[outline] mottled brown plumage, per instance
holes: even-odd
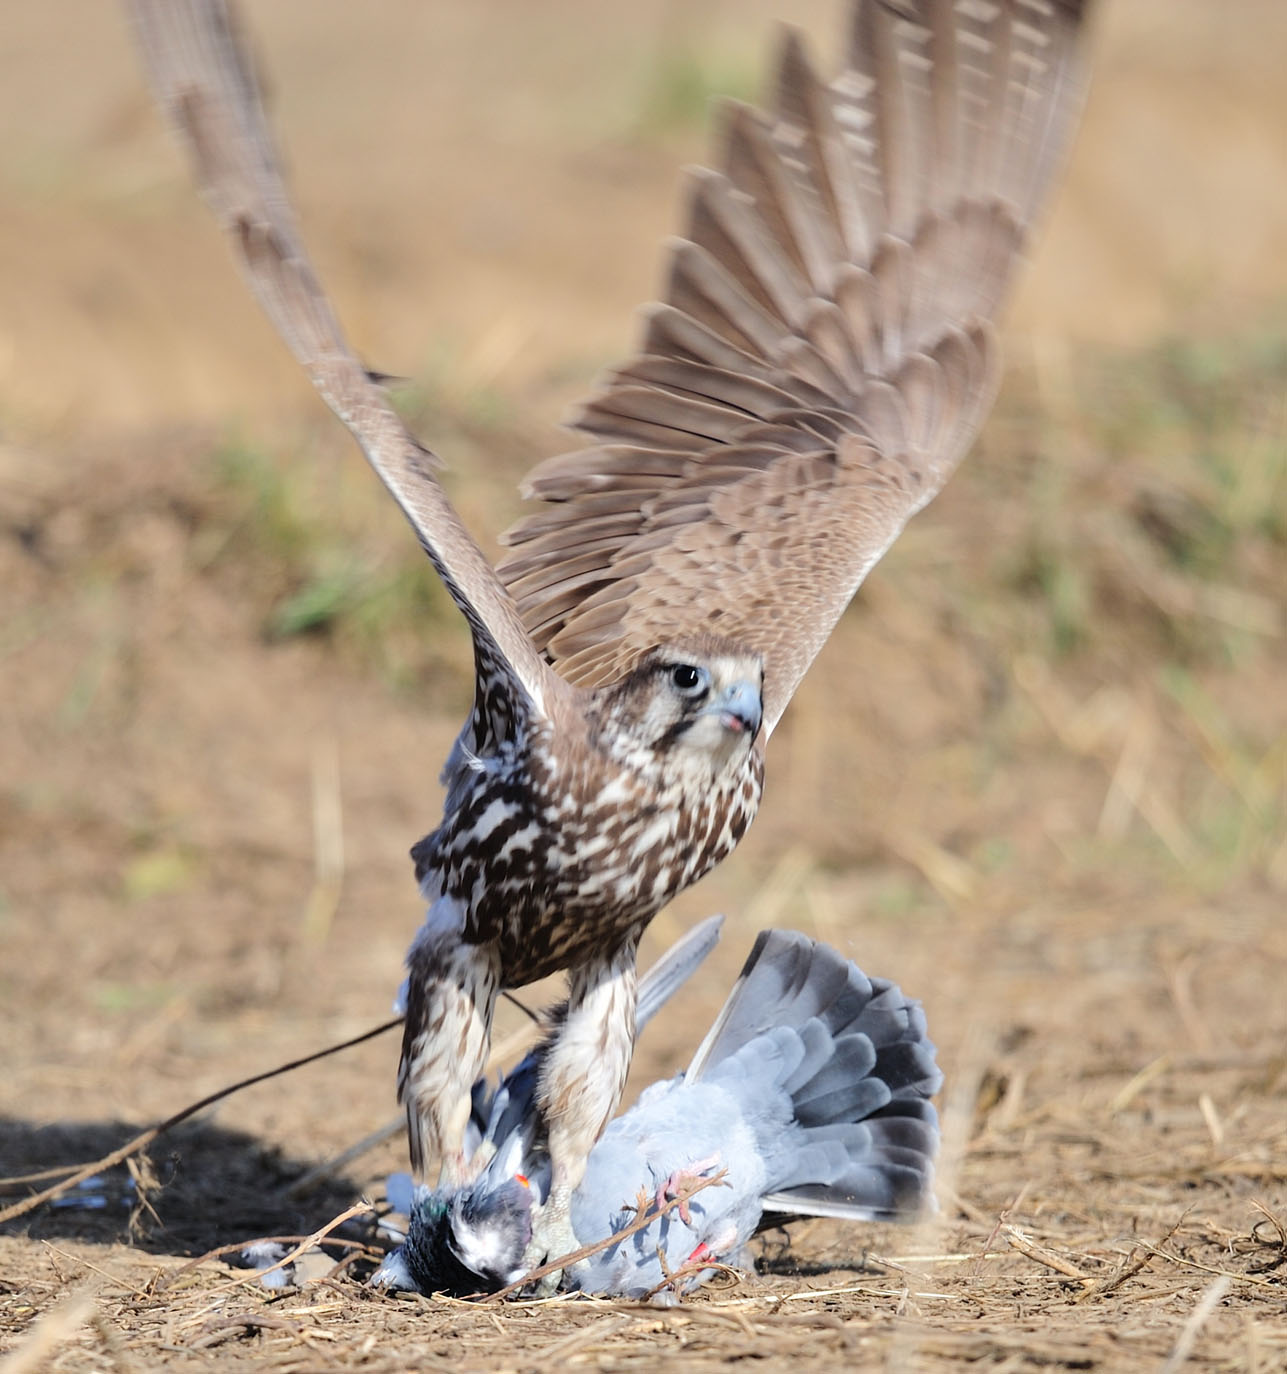
[[[432,473],[434,460],[410,436],[347,346],[305,252],[281,177],[253,69],[225,0],[131,0],[158,98],[191,150],[203,192],[232,236],[248,279],[277,328],[400,505],[471,628],[477,669],[474,709],[447,764],[443,823],[412,851],[429,912],[412,948],[401,1082],[416,1163],[436,1149],[452,1178],[497,991],[566,967],[571,985],[568,1012],[541,1081],[556,1177],[550,1200],[564,1199],[622,1087],[632,1040],[635,943],[654,912],[733,849],[759,804],[763,743],[856,587],[912,515],[937,492],[966,451],[992,399],[997,370],[993,323],[1079,106],[1081,0],[854,0],[844,64],[830,85],[816,78],[795,34],[784,39],[771,115],[728,105],[719,171],[692,174],[684,237],[672,244],[663,302],[648,310],[639,355],[609,376],[574,421],[594,445],[538,466],[525,491],[547,505],[513,528],[499,577],[462,525]]]
[[[659,698],[685,701],[664,679],[679,665],[737,659],[738,646],[707,642],[652,653],[611,688],[590,693],[586,710],[558,726],[547,720],[528,721],[510,747],[452,771],[451,795],[441,826],[411,849],[418,877],[430,901],[446,894],[465,908],[463,938],[471,944],[498,943],[502,946],[504,986],[520,986],[595,957],[604,948],[638,936],[659,907],[730,854],[756,813],[762,784],[762,756],[738,730],[727,742],[737,750],[736,768],[700,749],[686,767],[680,736],[707,704],[706,694],[641,731],[640,709]],[[739,667],[758,684],[759,663],[748,659],[723,674],[734,681]]]

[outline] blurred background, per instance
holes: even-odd
[[[760,925],[790,924],[821,934],[924,1000],[975,1113],[1010,1098],[992,1143],[1017,1123],[1015,1055],[1024,1055],[1023,1109],[1095,1098],[1168,1051],[1283,1041],[1287,856],[1287,9],[1279,0],[1104,0],[1087,119],[1008,322],[1007,382],[976,452],[869,579],[773,740],[764,812],[734,859],[657,921],[650,950],[711,909],[733,917],[716,969],[647,1044],[642,1072],[673,1067],[690,1050]],[[9,13],[0,45],[0,1029],[6,1049],[0,1103],[11,1143],[52,1122],[147,1122],[228,1081],[384,1019],[420,909],[406,851],[440,816],[436,774],[470,697],[467,635],[387,499],[258,314],[149,104],[116,6],[68,0]],[[269,77],[307,239],[367,364],[411,379],[401,401],[417,433],[449,462],[449,491],[487,547],[517,513],[516,479],[562,445],[558,416],[633,341],[632,310],[654,293],[661,237],[675,228],[679,169],[706,149],[711,97],[763,91],[775,16],[789,8],[829,72],[842,28],[839,0],[542,0],[281,0],[246,7]],[[218,1120],[299,1161],[327,1156],[392,1115],[396,1044],[389,1038],[225,1103]],[[1004,1198],[1006,1173],[978,1162],[957,1188]],[[1176,1087],[1179,1118],[1210,1149],[1196,1090]],[[1206,1086],[1219,1120],[1256,1121]],[[1079,1077],[1090,1059],[1110,1076],[1102,1088]],[[369,1172],[398,1165],[396,1141]]]

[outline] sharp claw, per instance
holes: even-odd
[[[655,1196],[655,1203],[656,1208],[659,1214],[668,1201],[676,1197],[681,1190],[684,1177],[682,1171],[677,1171],[668,1178],[657,1190]],[[685,1225],[691,1225],[691,1215],[687,1198],[683,1198],[676,1209],[681,1219]]]
[[[523,1258],[523,1268],[529,1272],[540,1267],[546,1262],[577,1250],[580,1244],[573,1232],[569,1218],[548,1204],[533,1212],[532,1235]],[[557,1290],[563,1275],[563,1270],[557,1270],[537,1280],[535,1291],[538,1296],[549,1296]]]
[[[537,1281],[533,1289],[533,1296],[539,1298],[551,1297],[558,1291],[563,1275],[563,1271],[557,1270],[547,1274]]]

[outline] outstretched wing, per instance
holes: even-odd
[[[348,346],[302,242],[267,121],[254,65],[228,0],[130,0],[149,73],[162,110],[189,149],[201,191],[234,242],[240,265],[269,318],[328,404],[353,433],[369,461],[406,516],[473,632],[479,677],[473,732],[476,748],[492,733],[509,733],[507,715],[520,706],[512,688],[521,688],[539,712],[548,710],[548,696],[563,685],[536,651],[496,573],[459,519],[432,472],[437,460],[411,437]]]
[[[612,680],[651,646],[713,631],[759,650],[765,658],[765,723],[770,730],[863,578],[915,512],[936,494],[969,446],[996,392],[997,351],[991,326],[1080,106],[1079,32],[1085,0],[854,0],[845,70],[828,86],[815,76],[794,33],[784,38],[772,117],[735,104],[727,110],[721,170],[692,173],[685,235],[671,246],[664,302],[649,307],[640,354],[606,379],[572,422],[595,446],[548,461],[529,474],[524,494],[551,503],[507,533],[512,551],[499,568],[536,643],[564,676],[583,685]]]

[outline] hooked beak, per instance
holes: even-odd
[[[753,739],[758,732],[762,719],[762,705],[759,686],[743,679],[734,683],[724,690],[717,699],[706,708],[707,713],[715,714],[724,728],[735,734],[746,734]]]

